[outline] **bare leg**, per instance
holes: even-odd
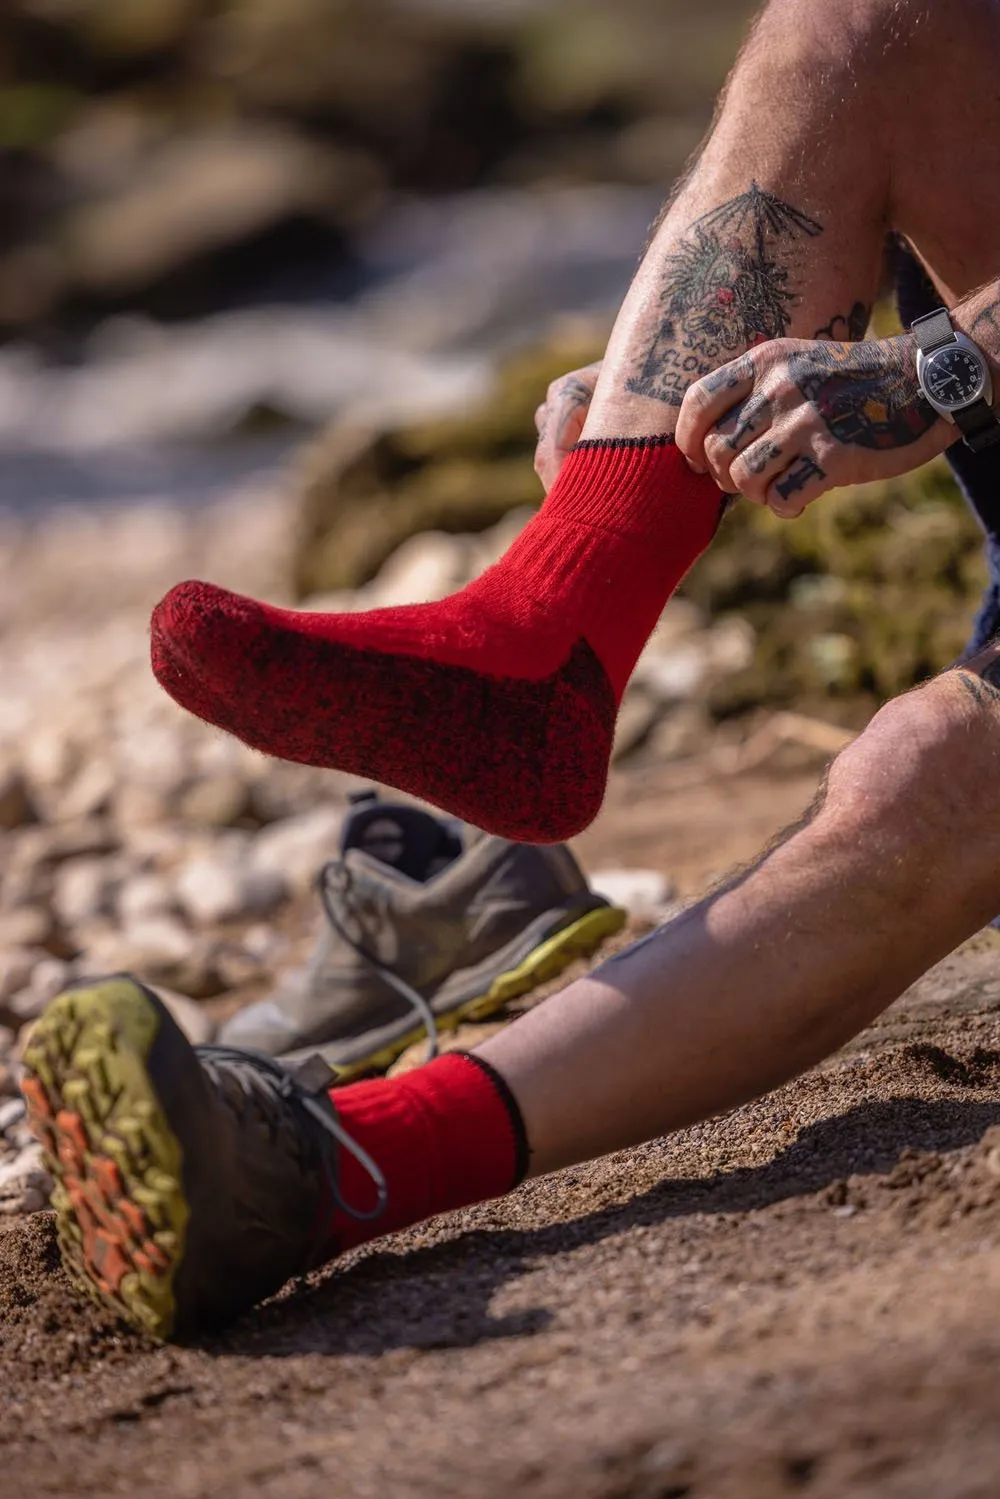
[[[648,435],[673,430],[684,391],[695,380],[763,340],[777,337],[861,339],[878,282],[885,233],[892,227],[908,234],[957,297],[1000,271],[1000,204],[982,184],[1000,182],[1000,102],[993,82],[1000,51],[1000,8],[990,0],[771,0],[754,27],[721,101],[715,127],[696,165],[675,194],[618,316],[583,436]]]
[[[1000,877],[1000,692],[988,679],[1000,676],[1000,644],[963,670],[953,670],[886,706],[830,769],[825,797],[809,819],[747,873],[484,1044],[481,1054],[504,1075],[522,1108],[536,1174],[643,1141],[715,1114],[777,1086],[842,1045],[934,963],[995,915]]]

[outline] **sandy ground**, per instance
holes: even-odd
[[[355,1253],[250,1316],[222,1339],[191,1349],[151,1349],[76,1300],[58,1266],[49,1214],[17,1219],[0,1232],[0,1442],[4,1493],[197,1499],[528,1495],[612,1499],[707,1499],[711,1496],[997,1495],[1000,1252],[1000,942],[984,933],[925,978],[840,1056],[761,1102],[667,1140],[527,1185],[507,1200],[436,1221]],[[580,844],[587,859],[658,860],[688,891],[746,856],[809,801],[818,768],[774,765],[731,776],[692,764],[619,776],[601,820]]]

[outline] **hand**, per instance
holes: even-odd
[[[684,395],[675,440],[694,469],[711,473],[725,493],[739,493],[786,519],[800,515],[809,503],[834,487],[892,477],[910,471],[942,451],[958,434],[924,399],[917,381],[913,338],[907,336],[851,343],[781,339],[762,344],[693,384]]]
[[[550,383],[545,400],[536,410],[535,422],[538,433],[534,466],[546,492],[551,488],[568,453],[579,439],[600,373],[601,365],[599,361],[560,377]]]

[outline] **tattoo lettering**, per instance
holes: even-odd
[[[666,263],[660,303],[659,324],[636,372],[626,382],[627,390],[680,407],[688,385],[746,347],[786,335],[797,296],[790,283],[789,243],[823,233],[821,225],[752,182],[749,190],[699,218]]]
[[[751,436],[764,417],[769,417],[771,408],[769,400],[758,392],[749,398],[728,415],[727,421],[735,421],[735,427],[731,434],[727,436],[727,445],[735,452],[739,452],[746,444],[747,438]]]
[[[781,450],[772,440],[764,439],[746,451],[744,455],[744,462],[749,472],[753,475],[760,475],[774,462],[781,458]]]
[[[829,324],[818,330],[814,335],[814,339],[818,341],[825,340],[839,342],[855,342],[863,339],[867,330],[870,319],[870,309],[860,301],[855,303],[847,317],[840,315],[833,318]]]
[[[710,393],[714,394],[724,390],[736,389],[741,385],[755,380],[755,368],[753,359],[747,354],[714,371],[705,378],[705,389]]]
[[[795,462],[783,478],[775,481],[775,489],[782,498],[787,500],[807,487],[813,480],[826,478],[825,472],[810,456],[806,455]]]
[[[854,344],[837,343],[821,344],[809,350],[791,354],[788,361],[788,374],[804,396],[815,407],[832,436],[841,443],[882,451],[907,446],[919,441],[940,419],[920,391],[916,376],[915,360],[908,339],[898,338]]]

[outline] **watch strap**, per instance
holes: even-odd
[[[921,352],[927,354],[955,340],[955,333],[948,310],[943,307],[917,319],[911,325],[911,331]]]
[[[966,445],[976,452],[982,451],[1000,441],[1000,423],[989,404],[982,398],[970,405],[953,412],[955,423],[961,432]]]

